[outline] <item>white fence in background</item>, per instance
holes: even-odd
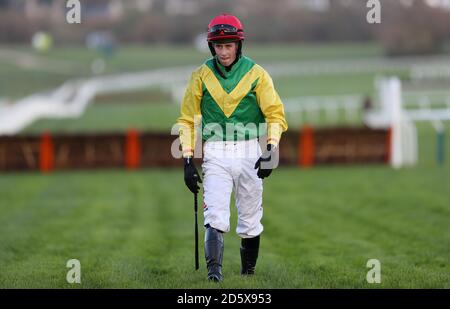
[[[283,100],[288,120],[291,126],[301,125],[305,123],[316,124],[320,123],[335,124],[339,122],[352,123],[360,121],[362,113],[364,122],[368,127],[379,128],[392,128],[392,145],[391,166],[397,167],[416,164],[417,160],[417,134],[414,121],[431,121],[436,127],[441,121],[450,120],[450,91],[414,91],[402,92],[401,82],[398,78],[394,77],[376,81],[378,107],[370,110],[364,110],[365,98],[360,95],[323,96],[289,98]],[[79,117],[84,111],[87,105],[99,94],[114,93],[154,87],[170,90],[175,102],[181,102],[187,79],[195,68],[190,66],[183,67],[155,70],[145,72],[96,77],[84,80],[69,81],[53,91],[31,95],[13,104],[2,102],[0,106],[0,134],[15,134],[39,118],[52,118]],[[273,71],[275,76],[295,74],[285,67],[284,71],[279,67]]]
[[[338,96],[316,96],[289,98],[283,100],[286,114],[290,125],[295,127],[307,123],[314,125],[323,122],[327,124],[335,124],[339,122],[351,123],[355,123],[360,120],[359,115],[361,112],[364,100],[364,97],[360,95],[340,95]]]
[[[180,68],[175,68],[156,70],[146,72],[123,74],[111,76],[105,76],[82,80],[69,81],[53,91],[42,93],[33,94],[12,104],[3,104],[0,108],[0,135],[8,135],[15,134],[33,122],[40,118],[75,118],[80,116],[84,111],[87,106],[97,95],[109,93],[115,93],[153,87],[171,88],[179,89],[179,85],[185,84],[187,78],[195,68],[193,67],[182,67]]]
[[[410,120],[417,121],[441,121],[450,120],[450,90],[446,91],[411,91],[403,93],[403,101],[404,111]]]
[[[365,123],[371,127],[392,127],[392,146],[391,165],[396,168],[404,166],[417,164],[417,134],[415,124],[418,121],[428,121],[438,128],[442,127],[442,121],[450,120],[450,91],[414,91],[402,92],[402,87],[401,82],[397,77],[392,78],[377,80],[379,108],[365,115]]]
[[[414,123],[405,115],[402,102],[403,102],[401,84],[401,82],[397,77],[392,78],[380,79],[376,81],[376,86],[378,93],[378,108],[372,110],[364,115],[364,121],[367,126],[374,128],[391,128],[391,150],[390,163],[395,169],[404,166],[417,164],[417,132]]]
[[[96,95],[101,94],[136,90],[154,86],[169,90],[173,97],[175,102],[181,102],[187,80],[195,66],[189,66],[183,67],[155,70],[143,72],[123,74],[112,76],[104,76],[83,80],[69,81],[54,91],[43,93],[33,94],[12,104],[0,104],[0,134],[15,134],[37,119],[46,117],[50,118],[79,117]],[[425,75],[424,70],[430,67],[435,68],[448,68],[449,56],[433,56],[431,57],[406,57],[394,59],[378,58],[324,59],[297,61],[284,61],[267,63],[263,65],[273,77],[292,76],[336,75],[390,71],[409,70],[412,75],[420,77]],[[334,99],[326,100],[332,107],[328,108],[319,103],[321,109],[325,109],[328,114],[326,121],[332,122],[336,114],[333,110],[344,108],[350,122],[357,110],[356,103],[347,97],[349,103],[333,105]],[[315,104],[305,104],[307,112],[313,120],[317,111]],[[288,102],[288,110],[297,109]],[[324,102],[324,98],[316,98],[320,102]],[[293,99],[300,101],[304,99]]]

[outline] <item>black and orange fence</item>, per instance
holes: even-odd
[[[47,132],[40,135],[27,136],[21,135],[0,137],[0,171],[34,170],[45,173],[56,170],[81,169],[122,168],[131,169],[161,167],[174,167],[181,166],[181,160],[173,157],[171,153],[172,145],[177,137],[166,133],[150,132],[140,132],[136,130],[130,130],[124,133],[82,134],[51,134]],[[295,166],[306,168],[317,165],[336,164],[384,164],[390,161],[390,142],[391,134],[390,130],[374,130],[366,128],[326,128],[316,129],[306,126],[298,132],[290,131],[284,134],[280,146],[280,165]]]

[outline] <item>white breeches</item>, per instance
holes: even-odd
[[[261,149],[257,139],[245,141],[232,141],[228,142],[216,141],[207,141],[204,145],[204,158],[202,166],[203,172],[204,206],[204,225],[208,224],[212,227],[221,231],[226,232],[230,231],[230,199],[232,191],[234,191],[238,216],[238,220],[236,232],[241,238],[251,238],[257,236],[262,233],[263,227],[260,221],[263,215],[262,198],[263,188],[262,181],[257,175],[257,171],[253,168],[261,153]]]

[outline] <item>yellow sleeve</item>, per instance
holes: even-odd
[[[201,116],[200,106],[202,95],[202,82],[200,76],[199,70],[195,70],[192,74],[186,90],[184,96],[181,106],[181,116],[176,120],[180,127],[179,130],[179,135],[182,149],[183,157],[189,156],[193,156],[196,141],[195,130],[195,121],[199,120]]]
[[[268,73],[263,69],[263,73],[255,89],[257,98],[261,111],[262,111],[267,123],[267,130],[268,142],[276,147],[280,140],[282,132],[284,132],[288,129],[288,125],[285,116],[283,104],[279,96],[274,87],[272,79]]]

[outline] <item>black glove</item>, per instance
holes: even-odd
[[[266,162],[270,162],[272,158],[273,146],[272,144],[267,144],[267,148],[263,153],[259,159],[257,161],[254,168],[258,169],[257,176],[262,179],[269,176],[274,168],[274,164],[268,163],[264,163]]]
[[[193,159],[192,157],[186,157],[188,158],[184,158],[184,180],[186,185],[192,193],[198,193],[200,188],[199,189],[198,182],[202,183],[202,181],[194,164]]]

